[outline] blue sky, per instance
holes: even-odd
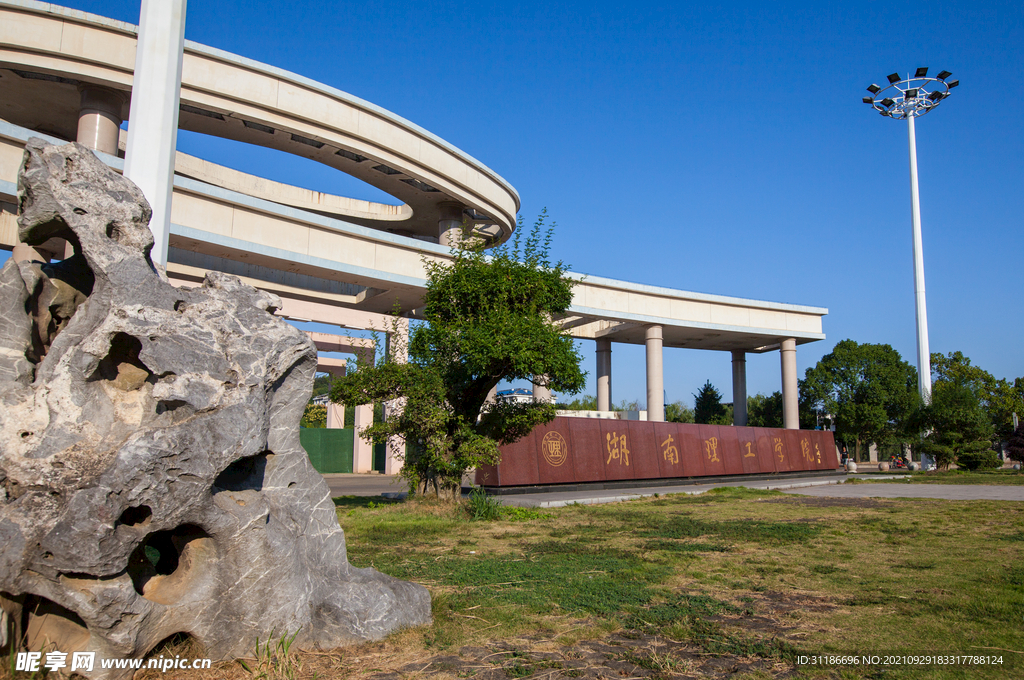
[[[917,122],[927,295],[932,352],[961,351],[998,377],[1024,376],[1021,263],[1024,259],[1024,127],[1017,101],[1024,66],[1024,7],[1019,2],[697,3],[629,2],[419,2],[361,3],[192,1],[188,7],[186,38],[292,71],[359,96],[415,122],[485,163],[517,187],[528,223],[545,206],[558,224],[554,253],[579,272],[694,291],[826,307],[825,341],[799,346],[799,375],[842,339],[891,344],[911,363],[916,361],[906,124],[880,117],[859,101],[869,83],[922,66],[950,70],[963,84],[938,109]],[[361,198],[388,199],[372,188],[306,161],[186,134],[179,138],[179,149],[278,180]],[[665,350],[667,401],[688,401],[707,378],[731,399],[730,357],[725,353]],[[646,400],[642,346],[613,346],[613,398]],[[749,393],[780,390],[778,353],[748,358]],[[64,0],[64,5],[137,24],[139,1]],[[594,343],[583,342],[586,370],[594,372]]]

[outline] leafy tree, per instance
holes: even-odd
[[[586,411],[593,411],[597,410],[597,400],[595,396],[589,395],[575,398],[572,402],[561,402],[556,404],[556,409],[561,410]]]
[[[488,393],[499,381],[528,379],[561,393],[575,394],[583,388],[585,375],[572,339],[550,320],[553,315],[566,312],[571,304],[573,281],[566,277],[566,266],[548,259],[553,229],[544,225],[546,214],[542,214],[521,244],[522,223],[510,242],[485,254],[482,245],[465,237],[452,250],[452,262],[427,262],[428,281],[424,301],[425,324],[414,327],[410,336],[408,364],[397,361],[404,349],[393,342],[374,367],[366,366],[335,381],[331,399],[351,405],[405,399],[404,410],[386,421],[373,423],[363,434],[379,442],[397,434],[416,444],[407,455],[402,473],[415,491],[456,498],[463,475],[469,467],[499,462],[499,444],[512,443],[555,416],[555,405],[499,403],[484,407]]]
[[[667,422],[688,423],[695,423],[694,411],[690,409],[681,401],[677,401],[665,405],[665,416]]]
[[[1007,451],[1010,458],[1019,462],[1024,461],[1024,423],[1020,423],[1011,435],[1008,441]]]
[[[855,444],[855,460],[860,461],[862,444],[874,442],[880,445],[897,443],[911,439],[910,420],[920,404],[916,369],[902,359],[898,352],[886,344],[860,344],[852,340],[843,340],[814,367],[807,370],[800,386],[802,400],[812,409],[831,414],[835,417],[837,439]]]
[[[769,396],[760,393],[747,397],[747,404],[748,426],[759,427],[780,428],[784,427],[783,414],[783,398],[781,392],[777,391]]]
[[[1024,378],[1018,378],[1012,383],[1004,379],[996,379],[991,373],[971,364],[971,360],[961,352],[957,351],[944,355],[935,352],[931,356],[932,370],[935,382],[958,382],[967,386],[974,391],[991,422],[999,439],[1006,441],[1013,432],[1012,413],[1024,414]]]
[[[922,451],[934,457],[939,468],[947,468],[954,463],[971,470],[981,467],[994,467],[998,465],[996,454],[991,448],[994,430],[977,393],[977,388],[968,382],[957,379],[936,382],[933,386],[931,404],[922,408],[919,417],[918,426],[929,431],[920,445]]]
[[[326,428],[327,410],[325,406],[310,402],[306,406],[300,422],[300,427],[311,428]]]
[[[730,424],[728,409],[721,403],[722,395],[708,379],[705,384],[694,396],[694,422],[702,424],[713,424],[726,425]]]

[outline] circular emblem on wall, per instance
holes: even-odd
[[[568,447],[566,442],[562,435],[555,431],[551,431],[544,435],[541,446],[543,455],[546,461],[551,465],[555,467],[561,466],[567,458],[568,454]]]

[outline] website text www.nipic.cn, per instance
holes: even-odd
[[[198,670],[211,668],[211,659],[197,658],[165,657],[161,656],[148,659],[116,658],[99,658],[97,663],[96,652],[75,652],[69,655],[63,652],[55,651],[46,653],[38,652],[18,652],[16,659],[16,671],[36,672],[45,669],[51,671],[66,669],[70,672],[80,671],[91,672],[94,668],[109,669],[152,669],[164,672],[171,670]]]

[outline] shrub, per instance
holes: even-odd
[[[497,497],[488,495],[482,487],[477,487],[471,491],[468,498],[467,505],[467,510],[470,516],[473,521],[494,521],[501,518],[502,506],[500,501]]]
[[[971,471],[982,469],[990,469],[1000,467],[1001,462],[998,457],[997,453],[991,449],[979,451],[962,452],[957,459],[957,465]]]

